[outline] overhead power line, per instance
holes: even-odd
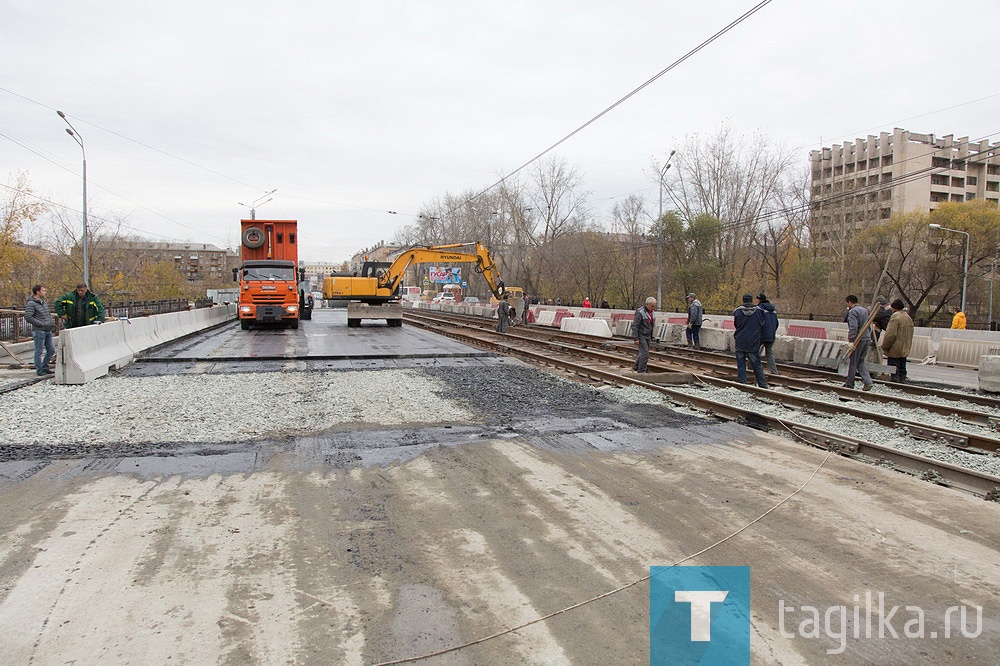
[[[523,164],[505,175],[498,181],[471,197],[473,201],[487,192],[500,185],[508,179],[556,148],[610,112],[712,43],[769,4],[773,0],[763,0],[748,11],[659,72],[605,109]]]

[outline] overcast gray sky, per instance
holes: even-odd
[[[571,132],[757,4],[755,0],[642,1],[456,0],[347,2],[174,0],[157,4],[127,0],[0,0],[0,183],[25,170],[39,195],[80,212],[82,155],[54,111],[63,110],[85,139],[91,212],[126,214],[130,231],[153,239],[235,245],[246,204],[274,188],[278,191],[256,216],[299,219],[304,260],[343,260],[359,249],[389,238],[435,197],[484,188]],[[693,134],[713,134],[727,121],[736,134],[762,133],[801,152],[805,169],[808,150],[899,126],[914,131],[999,140],[1000,90],[992,31],[1000,22],[1000,1],[978,0],[951,5],[929,0],[776,0],[553,152],[581,171],[595,211],[606,211],[614,199],[636,191],[654,202],[656,189],[648,167]]]

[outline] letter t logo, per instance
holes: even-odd
[[[675,602],[690,603],[691,623],[691,642],[702,642],[711,641],[711,603],[724,601],[728,595],[728,591],[692,591],[675,591],[674,598]]]

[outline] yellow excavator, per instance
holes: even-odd
[[[475,271],[483,275],[495,297],[501,298],[505,289],[499,271],[488,250],[483,244],[478,242],[431,246],[417,246],[400,253],[393,262],[364,262],[360,275],[326,277],[323,284],[323,299],[348,300],[348,327],[359,327],[363,319],[385,319],[389,327],[398,327],[402,325],[402,308],[399,287],[406,270],[411,264],[431,262],[444,264],[473,263]]]

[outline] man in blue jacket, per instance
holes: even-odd
[[[758,306],[763,312],[764,320],[764,326],[762,331],[761,340],[762,346],[766,355],[767,363],[769,372],[774,375],[779,375],[773,353],[773,348],[776,337],[776,333],[778,326],[778,319],[775,307],[767,298],[766,293],[761,293],[757,296]]]
[[[738,381],[743,384],[747,383],[746,363],[748,359],[752,365],[757,385],[762,388],[768,388],[759,354],[762,341],[762,333],[764,326],[764,311],[752,303],[753,299],[752,294],[743,294],[742,299],[742,305],[733,312],[735,329],[734,334],[738,375]]]

